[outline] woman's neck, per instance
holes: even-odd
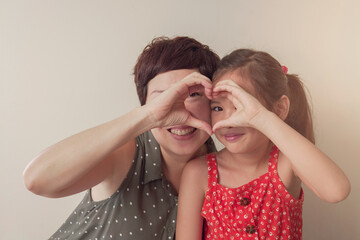
[[[164,173],[167,179],[172,185],[174,189],[175,189],[177,193],[179,190],[180,183],[181,177],[182,172],[187,162],[195,158],[203,155],[207,153],[207,148],[205,144],[200,147],[198,151],[193,154],[183,155],[173,154],[175,153],[170,153],[160,147],[161,148],[162,156],[162,165]]]

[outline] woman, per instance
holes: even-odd
[[[27,166],[24,173],[25,186],[36,194],[54,198],[67,196],[89,189],[82,201],[61,227],[50,239],[174,239],[177,204],[177,194],[183,168],[190,159],[215,150],[210,137],[212,131],[209,124],[210,116],[209,98],[212,86],[210,79],[220,58],[206,46],[189,37],[178,37],[173,39],[163,38],[154,39],[144,50],[138,59],[134,72],[138,95],[142,106],[114,120],[72,136],[46,149]]]

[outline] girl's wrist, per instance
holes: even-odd
[[[251,120],[251,127],[252,127],[262,132],[265,132],[269,126],[270,127],[271,127],[271,123],[274,118],[278,118],[278,116],[274,113],[266,109],[265,109],[261,111]]]

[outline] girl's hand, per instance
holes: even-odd
[[[214,88],[212,97],[215,98],[221,96],[225,96],[234,104],[235,110],[229,118],[220,121],[216,123],[213,127],[214,133],[217,129],[225,127],[255,127],[254,124],[256,118],[260,116],[262,112],[267,111],[267,110],[257,99],[247,92],[234,82],[231,80],[223,80],[218,83]]]
[[[156,127],[166,127],[180,125],[186,125],[206,131],[210,135],[212,134],[212,130],[210,124],[202,120],[195,118],[186,108],[185,100],[192,94],[201,94],[210,99],[212,96],[212,82],[206,77],[197,72],[195,72],[190,74],[180,81],[176,83],[156,97],[150,101],[145,105],[148,110],[148,115],[149,117]],[[207,107],[211,108],[208,104]]]
[[[279,148],[280,152],[278,166],[278,172],[284,183],[292,184],[293,187],[300,183],[297,178],[298,178],[312,191],[320,198],[328,202],[338,202],[344,200],[350,192],[350,184],[349,180],[343,171],[325,154],[307,139],[287,124],[276,114],[268,110],[254,97],[230,80],[225,80],[217,83],[213,90],[213,98],[225,95],[234,105],[235,109],[230,117],[224,120],[217,122],[213,127],[213,131],[225,127],[237,127],[242,126],[255,128],[261,132],[270,139],[273,144]],[[290,184],[285,186],[289,188]]]

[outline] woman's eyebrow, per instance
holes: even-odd
[[[150,90],[149,96],[155,93],[159,93],[159,94],[165,91],[163,90],[152,90],[151,92]]]

